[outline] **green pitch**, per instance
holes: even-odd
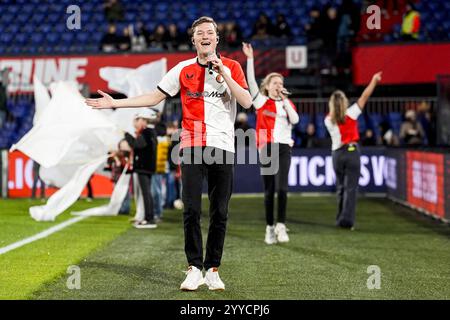
[[[182,212],[165,210],[163,223],[155,230],[137,230],[131,227],[126,216],[85,219],[45,238],[4,254],[0,256],[0,299],[450,299],[450,228],[383,199],[358,199],[356,231],[339,230],[334,227],[335,197],[310,197],[290,196],[288,203],[288,226],[291,241],[287,244],[267,246],[263,241],[265,228],[262,197],[246,198],[233,197],[230,207],[230,217],[220,274],[226,286],[224,293],[209,292],[204,285],[196,292],[181,292],[178,288],[184,277],[182,270],[186,269],[182,223]],[[0,248],[40,232],[71,217],[69,213],[65,213],[52,223],[36,223],[28,215],[28,206],[38,203],[25,200],[0,200]],[[67,289],[68,269],[70,265],[78,265],[81,271],[81,289]],[[380,289],[367,289],[367,280],[371,276],[366,269],[372,265],[378,266],[381,271]],[[100,200],[90,204],[80,200],[71,210],[77,210],[106,203]],[[207,202],[205,199],[203,224],[204,236],[207,228]]]

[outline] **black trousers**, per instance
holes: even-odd
[[[336,221],[336,225],[341,227],[350,228],[354,225],[355,221],[356,195],[357,195],[358,185],[360,174],[360,153],[359,146],[355,146],[354,148],[349,148],[347,145],[341,148],[332,152],[333,165],[336,176],[336,186],[338,206],[338,211]]]
[[[145,219],[148,222],[154,222],[153,203],[153,199],[151,191],[151,180],[152,174],[138,173],[138,180],[140,188],[141,188],[144,205]]]
[[[228,206],[232,191],[234,166],[234,154],[217,148],[207,147],[194,147],[192,148],[183,148],[181,168],[182,176],[182,198],[184,205],[184,221],[185,251],[187,259],[189,265],[195,266],[201,270],[220,266],[223,251],[228,215]],[[210,204],[209,209],[209,228],[206,246],[206,253],[204,261],[203,259],[203,249],[201,225],[201,213],[202,193],[203,179],[207,177],[208,189],[208,195]],[[215,156],[221,154],[224,160],[211,162],[205,159],[202,155],[204,151],[206,155],[211,153]],[[228,161],[224,161],[227,157]]]
[[[87,194],[88,198],[94,199],[92,184],[91,185],[92,175],[87,184]]]
[[[40,196],[43,200],[45,197],[45,185],[44,181],[40,178],[39,174],[40,166],[37,162],[33,162],[33,178],[32,193],[31,198],[34,199],[36,198],[37,185],[40,180],[41,185],[40,186]]]
[[[288,177],[291,159],[291,147],[287,144],[276,144],[272,143],[266,145],[260,153],[261,165],[263,169],[266,168],[275,163],[278,168],[276,172],[268,172],[271,174],[266,174],[261,170],[264,186],[264,199],[266,223],[271,226],[274,224],[274,198],[275,192],[277,192],[278,206],[278,212],[277,222],[281,223],[285,223],[286,219],[287,196],[288,188]]]

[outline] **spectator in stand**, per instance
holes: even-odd
[[[153,111],[144,109],[135,115],[133,123],[136,130],[136,137],[133,137],[130,133],[125,133],[125,139],[131,147],[134,153],[133,166],[134,173],[137,173],[138,182],[141,189],[144,206],[144,220],[135,222],[134,227],[140,229],[149,229],[156,228],[156,222],[154,218],[154,212],[153,197],[151,191],[151,180],[156,168],[156,151],[157,141],[155,129],[148,127],[154,118],[154,114]]]
[[[8,112],[7,107],[7,89],[9,82],[9,72],[10,72],[8,68],[3,68],[5,69],[0,70],[0,130],[3,126],[3,125],[6,121],[7,116]]]
[[[406,6],[406,11],[404,15],[401,29],[401,33],[402,39],[406,41],[417,40],[419,36],[420,26],[420,16],[419,12],[415,10],[415,6],[412,2],[408,2]]]
[[[304,132],[300,133],[301,143],[300,147],[303,148],[319,148],[323,146],[321,139],[319,139],[316,135],[316,131],[315,126],[313,123],[309,123],[307,126],[306,132]]]
[[[281,38],[289,38],[292,36],[291,29],[289,25],[286,20],[285,16],[282,14],[278,14],[276,18],[276,23],[274,29],[274,36]]]
[[[146,44],[148,42],[151,35],[151,34],[147,29],[142,21],[138,21],[136,24],[136,27],[134,33],[135,36],[142,36],[145,40]]]
[[[178,48],[180,44],[183,40],[181,36],[178,31],[176,24],[172,23],[168,25],[167,37],[167,41],[166,45],[168,49],[173,51],[178,50]]]
[[[382,121],[379,126],[380,130],[380,135],[378,144],[381,144],[385,146],[398,146],[399,144],[398,138],[394,133],[388,121]]]
[[[100,47],[101,51],[106,52],[112,52],[116,51],[120,40],[119,36],[116,33],[116,27],[114,24],[110,24],[108,28],[108,32],[104,35],[101,41],[101,45]]]
[[[110,153],[108,160],[108,167],[105,169],[111,171],[111,179],[115,185],[126,167],[128,167],[126,173],[127,174],[131,174],[133,169],[133,155],[131,147],[125,139],[122,139],[118,145],[118,150]],[[119,210],[119,214],[129,214],[130,210],[130,193],[128,189],[125,198]]]
[[[242,33],[238,25],[234,22],[228,22],[225,24],[224,31],[224,35],[225,41],[228,46],[232,48],[236,48],[240,46],[242,42]]]
[[[175,122],[170,122],[167,126],[167,138],[171,143],[169,147],[169,160],[168,158],[169,166],[169,171],[166,177],[167,184],[167,189],[165,205],[166,208],[174,208],[174,202],[177,200],[181,201],[181,178],[179,165],[177,164],[176,159],[172,157],[172,153],[178,148],[178,142],[175,136],[179,132],[178,121],[173,121]]]
[[[94,194],[92,186],[92,177],[94,176],[91,176],[86,186],[87,190],[87,196],[86,201],[88,202],[92,202],[94,198]]]
[[[322,18],[320,10],[316,7],[313,7],[310,12],[309,14],[310,18],[310,22],[307,24],[305,26],[308,42],[310,43],[317,40],[322,41],[324,32],[322,22]]]
[[[273,26],[268,17],[266,14],[262,13],[258,18],[254,26],[252,35],[252,39],[257,40],[261,40],[269,38],[273,33]]]
[[[323,35],[324,45],[324,58],[323,65],[322,74],[330,74],[330,71],[334,76],[337,72],[335,65],[337,46],[337,31],[339,26],[339,22],[336,8],[332,7],[328,7],[326,10],[326,15],[322,22],[324,31]]]
[[[129,51],[131,48],[131,40],[130,31],[129,27],[125,27],[123,30],[123,35],[119,37],[118,38],[118,49],[121,51]]]
[[[249,129],[251,129],[251,127],[248,123],[248,117],[246,113],[245,112],[241,112],[237,114],[236,119],[235,126],[235,130],[240,129],[241,129],[245,131]]]
[[[400,137],[402,144],[410,146],[416,146],[423,145],[425,134],[422,125],[417,121],[416,114],[415,110],[408,110],[405,114],[405,120],[402,124],[400,130]]]
[[[147,48],[147,44],[149,43],[150,34],[149,32],[144,25],[142,21],[138,21],[134,29],[133,30],[131,25],[130,28],[130,32],[132,47],[131,45],[131,50],[135,52],[139,52],[143,51]]]
[[[308,42],[308,54],[311,59],[310,69],[316,74],[320,71],[322,62],[323,52],[323,45],[324,47],[323,37],[324,31],[322,22],[323,18],[320,11],[317,7],[313,7],[309,13],[309,23],[305,25],[305,29]],[[302,136],[301,132],[299,135]]]
[[[35,161],[33,161],[33,178],[32,193],[31,197],[32,199],[36,199],[36,194],[38,186],[39,183],[40,185],[40,197],[41,199],[45,199],[45,189],[46,187],[44,181],[41,179],[39,174],[40,164]]]
[[[344,68],[347,73],[351,72],[350,71],[351,61],[351,48],[353,41],[355,37],[359,31],[360,23],[360,12],[359,7],[354,4],[353,0],[344,0],[341,7],[339,8],[339,12],[338,17],[339,23],[337,35],[337,43],[338,67]]]
[[[246,113],[245,112],[241,112],[237,114],[236,118],[235,127],[235,131],[239,129],[243,130],[244,134],[248,132],[246,131],[252,128],[251,127],[248,122],[248,117]],[[245,138],[245,146],[249,146],[251,144],[250,143],[249,139]],[[238,142],[237,135],[237,134],[235,134],[235,145],[237,145],[237,140]]]
[[[166,29],[164,25],[162,24],[158,24],[151,36],[150,37],[150,47],[153,48],[162,49],[166,49],[166,45],[168,41],[168,38]]]
[[[124,17],[125,12],[123,7],[119,0],[108,0],[104,2],[103,6],[105,14],[105,16],[108,22],[113,22],[122,21]]]
[[[217,24],[217,33],[219,37],[219,41],[217,47],[219,52],[224,49],[228,49],[228,46],[225,40],[224,41],[225,29],[225,23],[220,22],[218,23]]]
[[[418,110],[417,118],[419,122],[422,126],[424,130],[426,140],[428,144],[434,146],[436,143],[436,124],[437,122],[435,118],[435,114],[431,110],[430,104],[423,100],[418,106],[417,110]]]
[[[157,135],[156,164],[156,168],[155,173],[152,177],[151,185],[151,189],[153,197],[155,222],[162,222],[162,218],[164,203],[164,198],[163,189],[164,179],[168,173],[169,167],[169,162],[170,152],[169,154],[170,141],[167,135],[167,128],[165,124],[160,121],[160,115],[158,115],[157,122],[158,122],[155,126],[155,131]]]
[[[395,15],[398,15],[399,11],[399,1],[397,0],[383,0],[383,6],[382,11],[391,12]]]
[[[364,146],[376,146],[377,144],[376,138],[374,135],[374,134],[373,130],[368,128],[364,133],[364,135],[361,140],[361,145]]]

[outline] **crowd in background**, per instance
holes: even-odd
[[[361,17],[367,7],[380,1],[364,1],[362,5],[351,0],[344,0],[340,6],[326,5],[322,7],[314,5],[309,13],[309,21],[304,26],[308,50],[316,52],[321,56],[320,67],[322,74],[337,74],[340,70],[349,74],[351,63],[351,49],[357,40],[361,25]],[[125,13],[125,7],[117,0],[107,0],[104,5],[105,18],[110,24],[100,43],[100,50],[104,52],[143,51],[187,51],[193,49],[190,39],[190,28],[181,31],[175,23],[159,24],[152,30],[148,30],[144,21],[138,21],[125,27],[121,30],[117,30],[116,24],[123,20]],[[239,25],[233,21],[218,22],[218,31],[220,38],[219,49],[238,49],[243,41],[254,41],[257,47],[258,42],[272,39],[277,41],[281,39],[292,40],[294,36],[286,17],[278,12],[274,21],[262,11],[254,24],[249,39],[244,39],[243,33]],[[401,37],[403,41],[417,40],[420,29],[420,13],[415,9],[413,1],[400,8],[399,2],[394,0],[384,0],[381,4],[383,17],[392,14],[402,14]]]
[[[362,146],[404,146],[402,147],[432,146],[436,145],[436,123],[435,114],[428,103],[422,102],[415,105],[405,105],[406,110],[402,116],[401,124],[396,128],[386,117],[382,117],[378,122],[372,120],[370,114],[362,115],[367,118],[367,126],[359,132],[360,136],[360,142]],[[294,143],[294,147],[305,148],[329,148],[331,145],[331,140],[328,134],[318,134],[315,121],[311,121],[305,125],[301,125],[302,121],[293,129],[292,136]],[[235,125],[235,129],[243,129],[241,130],[255,129],[255,124],[249,121],[249,114],[241,111],[237,116]],[[247,139],[245,142],[248,147],[250,140]],[[300,120],[303,114],[300,114]]]

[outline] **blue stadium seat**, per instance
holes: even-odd
[[[61,44],[67,46],[69,46],[73,41],[75,37],[75,33],[73,32],[66,32],[62,34],[61,35]]]
[[[129,24],[141,20],[146,25],[153,23],[162,23],[166,25],[170,22],[174,22],[178,25],[188,25],[200,15],[210,15],[221,21],[233,20],[238,22],[245,38],[249,38],[254,24],[258,16],[264,12],[273,20],[278,13],[285,15],[294,35],[293,44],[302,44],[306,42],[304,27],[309,21],[309,11],[314,5],[323,8],[328,4],[337,7],[342,4],[342,0],[305,0],[300,2],[296,0],[282,0],[278,1],[264,0],[258,2],[237,0],[209,2],[190,0],[176,0],[172,2],[166,2],[158,0],[136,0],[132,1],[124,1],[125,15],[123,23]],[[51,48],[45,48],[45,52],[61,52],[68,39],[64,40],[62,34],[67,32],[65,21],[66,15],[65,11],[68,5],[75,4],[72,0],[51,0],[47,1],[33,0],[3,0],[0,6],[1,17],[0,26],[0,45],[2,52],[16,52],[18,46],[23,44],[24,35],[17,41],[4,34],[13,34],[13,37],[25,34],[26,38],[37,31],[45,33],[45,39],[48,33],[55,32],[59,33],[61,40],[55,40],[55,36],[51,35],[45,44]],[[427,0],[429,1],[416,1],[421,17],[422,26],[419,40],[445,40],[450,39],[450,1]],[[108,26],[102,7],[103,0],[95,0],[78,2],[82,10],[82,30],[92,34],[105,30]],[[400,25],[394,25],[392,35],[386,35],[382,38],[384,42],[392,42],[400,39]],[[29,53],[34,50],[38,52],[43,49],[38,47],[29,49]],[[263,45],[275,45],[280,44],[263,42]],[[32,46],[39,41],[32,41],[28,46]],[[357,0],[358,5],[363,1]],[[92,41],[87,41],[91,46]]]
[[[367,129],[366,119],[365,119],[364,115],[362,115],[358,117],[358,131],[361,133],[365,132]]]
[[[3,33],[1,34],[0,35],[0,43],[4,45],[8,46],[12,43],[13,39],[13,34],[9,33]]]
[[[32,13],[35,9],[35,6],[32,4],[25,4],[20,7],[20,10],[21,14],[28,13],[28,14]]]
[[[42,33],[36,33],[38,32],[34,33],[30,40],[32,44],[37,46],[42,45],[44,38],[44,34]]]
[[[46,34],[46,38],[47,44],[53,46],[58,43],[59,39],[60,39],[60,35],[57,33],[52,33],[54,32]]]
[[[379,126],[382,121],[383,121],[383,117],[380,114],[376,113],[370,113],[369,116],[369,123],[368,128],[372,129],[376,136],[379,136],[380,134],[380,130]]]
[[[28,35],[23,33],[18,33],[14,38],[14,45],[20,46],[24,46],[28,41],[29,37]]]
[[[248,112],[247,115],[248,119],[248,123],[251,128],[256,128],[256,116],[255,112]]]
[[[325,115],[322,113],[317,113],[315,116],[315,120],[316,134],[318,138],[325,138],[326,136],[326,128],[324,123]]]
[[[6,24],[9,24],[13,22],[15,18],[15,15],[10,13],[4,13],[6,14],[2,14],[2,22]]]
[[[40,24],[44,22],[46,18],[46,15],[43,13],[34,13],[31,18],[30,22],[36,24]]]
[[[19,24],[10,24],[7,28],[7,32],[9,32],[15,34],[19,33],[20,28],[21,28]]]
[[[306,113],[305,114],[301,114],[299,118],[299,121],[296,126],[296,130],[297,130],[301,132],[306,132],[307,127],[310,122],[310,115]]]

